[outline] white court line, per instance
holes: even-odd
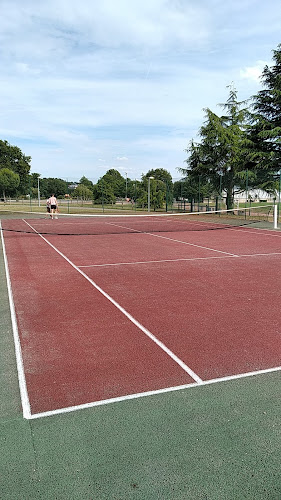
[[[99,264],[94,264],[76,266],[79,268],[104,267],[111,266],[134,265],[142,264],[159,263],[173,262],[190,261],[206,260],[223,259],[229,259],[240,257],[238,258],[251,257],[264,256],[281,255],[281,252],[274,252],[270,253],[264,253],[250,254],[228,255],[221,256],[203,257],[186,258],[172,259],[168,259],[156,260],[146,261],[124,262],[111,263]]]
[[[266,369],[234,375],[203,381],[200,385],[196,383],[187,384],[179,386],[171,387],[139,393],[132,394],[104,400],[93,402],[83,404],[39,413],[31,415],[27,418],[31,419],[35,419],[53,416],[60,414],[73,412],[78,410],[87,409],[99,406],[136,399],[149,396],[152,396],[165,393],[174,392],[181,390],[205,386],[217,383],[226,382],[239,379],[242,379],[253,376],[281,371],[281,367],[273,367],[275,368]]]
[[[233,228],[227,227],[223,228],[226,230],[230,230],[240,232],[246,232],[252,234],[257,234],[265,236],[269,236],[274,237],[281,238],[281,234],[273,234],[276,233],[276,229],[262,228],[257,228],[251,227],[252,230],[242,228],[240,230],[238,225],[237,227],[233,226]],[[265,231],[263,232],[258,232],[260,231]]]
[[[263,253],[249,254],[240,254],[239,257],[251,257],[262,256],[266,256],[281,255],[281,252],[271,252],[267,253]]]
[[[125,229],[129,229],[134,232],[143,234],[168,240],[175,242],[180,243],[191,246],[220,253],[232,256],[233,257],[238,257],[238,255],[223,251],[219,250],[218,250],[204,246],[199,245],[179,240],[165,236],[159,235],[153,233],[140,231],[124,226],[119,225],[112,223],[108,223],[111,225]]]
[[[113,266],[126,265],[134,265],[143,264],[158,263],[173,262],[190,261],[205,260],[222,259],[235,258],[238,256],[234,255],[225,255],[223,256],[201,257],[193,258],[189,258],[169,259],[155,260],[147,261],[125,262],[114,263],[96,264],[84,265],[76,266],[80,268],[101,267]]]
[[[129,313],[116,301],[100,287],[70,260],[42,235],[35,230],[25,219],[24,221],[25,223],[62,257],[77,271],[95,288],[106,298],[138,328],[155,343],[170,357],[187,373],[199,384],[202,383],[202,379],[163,343],[139,322]]]
[[[18,375],[20,394],[24,418],[29,419],[31,414],[30,404],[27,389],[23,363],[22,353],[16,319],[15,307],[14,303],[12,290],[7,257],[4,240],[2,226],[0,219],[0,227],[2,247],[3,249],[4,264],[6,275],[8,294],[10,309],[14,342],[15,348],[16,360]]]

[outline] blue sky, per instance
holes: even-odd
[[[0,138],[20,147],[25,154],[32,156],[32,172],[39,172],[42,176],[78,180],[84,175],[96,182],[109,168],[115,168],[123,175],[135,179],[152,168],[166,168],[175,179],[180,177],[177,167],[183,167],[189,141],[195,137],[204,119],[204,108],[208,107],[219,114],[221,110],[216,104],[226,101],[228,94],[227,85],[234,84],[240,100],[247,98],[263,88],[259,77],[265,64],[272,64],[272,52],[281,41],[281,4],[279,0],[152,0],[47,0],[40,2],[33,0],[0,0]]]

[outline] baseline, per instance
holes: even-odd
[[[281,371],[281,366],[278,367],[240,374],[234,375],[202,381],[202,383],[185,384],[180,386],[170,387],[162,389],[140,393],[132,394],[115,398],[83,404],[40,413],[31,415],[27,418],[31,420],[53,416],[60,414],[73,412],[75,411],[92,408],[98,406],[121,402],[144,397],[167,393],[204,386],[236,380],[274,372]]]

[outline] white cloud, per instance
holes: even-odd
[[[262,0],[240,0],[228,3],[222,0],[117,0],[48,0],[36,3],[32,0],[1,0],[1,10],[6,13],[0,17],[0,53],[1,137],[22,148],[25,153],[32,155],[32,169],[42,173],[69,177],[72,172],[92,178],[99,177],[107,168],[131,169],[132,176],[137,176],[148,168],[162,166],[176,173],[176,165],[181,165],[186,156],[183,151],[202,123],[204,107],[209,107],[216,112],[216,103],[225,101],[228,93],[225,87],[233,81],[238,90],[239,99],[244,99],[256,92],[259,76],[265,64],[263,60],[269,59],[280,38],[278,19],[280,3],[273,0],[270,10]]]
[[[267,63],[264,61],[257,61],[257,63],[253,66],[249,66],[244,68],[240,70],[240,77],[243,79],[251,80],[255,82],[260,82],[261,77],[263,70]]]

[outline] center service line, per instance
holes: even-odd
[[[152,340],[169,356],[187,373],[199,384],[203,384],[203,380],[189,367],[179,358],[163,343],[139,322],[108,294],[100,287],[70,260],[33,227],[25,220],[23,221],[36,233],[63,258],[77,271],[93,286],[106,298],[136,326]]]

